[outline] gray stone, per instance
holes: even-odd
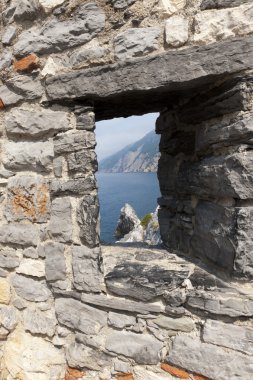
[[[4,55],[3,53],[0,57],[0,70],[3,70],[11,66],[13,59],[12,52],[7,50],[5,50]],[[5,86],[1,86],[0,88],[1,98],[2,96],[2,92],[1,88]]]
[[[17,75],[10,79],[6,82],[6,84],[10,90],[14,92],[18,95],[23,97],[27,100],[33,100],[41,97],[44,93],[44,89],[39,79],[38,79],[34,76]]]
[[[85,369],[97,371],[104,369],[104,367],[110,365],[111,358],[103,352],[95,350],[89,347],[76,343],[72,343],[67,349],[66,355],[68,364],[70,367],[75,368]]]
[[[93,111],[91,112],[87,112],[76,116],[76,128],[79,130],[84,130],[93,131],[95,128],[95,115]]]
[[[13,244],[26,247],[27,246],[36,246],[38,242],[38,230],[36,226],[31,224],[25,224],[12,223],[4,225],[4,224],[0,226],[0,243],[5,244]]]
[[[47,22],[42,28],[38,27],[34,27],[20,34],[18,42],[14,45],[15,55],[22,56],[32,53],[46,54],[59,52],[72,47],[84,44],[91,40],[94,37],[104,28],[105,22],[105,16],[102,10],[93,3],[87,3],[78,7],[72,18],[63,21],[59,21],[55,18]]]
[[[128,332],[115,332],[107,337],[106,344],[105,346],[108,351],[117,355],[122,355],[129,358],[133,359],[136,363],[141,364],[153,365],[158,364],[159,360],[159,354],[163,346],[164,345],[152,336],[146,334],[141,335]]]
[[[3,102],[5,106],[11,106],[16,104],[23,99],[23,96],[21,96],[9,90],[7,86],[2,85],[1,87],[0,85],[0,98]],[[5,64],[5,60],[4,63],[2,64]],[[8,61],[7,62],[8,64]]]
[[[124,329],[124,328],[132,326],[132,325],[136,324],[136,317],[122,314],[117,313],[113,312],[109,312],[108,317],[108,325],[118,329]]]
[[[52,180],[51,183],[50,188],[52,195],[56,196],[65,195],[81,195],[90,194],[95,188],[96,190],[96,182],[94,176],[90,176],[85,178],[80,177],[72,179],[66,180]]]
[[[8,275],[9,274],[8,271],[4,270],[5,269],[0,268],[0,277],[2,278],[6,278]],[[1,258],[0,260],[1,262]]]
[[[145,28],[137,28],[129,29],[117,35],[114,40],[115,55],[117,59],[123,61],[130,58],[141,56],[145,55],[154,51],[158,49],[158,39],[161,33],[160,27],[149,27]]]
[[[22,171],[26,171],[33,170],[41,172],[48,172],[51,170],[52,162],[54,156],[53,143],[49,138],[49,141],[43,142],[7,142],[4,147],[4,155],[3,162],[6,168],[11,170]]]
[[[80,343],[86,346],[94,348],[99,350],[104,346],[105,336],[100,333],[99,335],[87,335],[79,333],[77,333],[75,339],[76,337],[76,342]]]
[[[72,329],[77,330],[85,334],[92,335],[97,335],[101,328],[107,325],[107,313],[101,310],[93,308],[73,299],[56,298],[55,308],[57,317],[59,323]]]
[[[96,295],[82,294],[82,302],[95,306],[113,310],[125,311],[129,312],[146,314],[153,313],[159,313],[163,312],[163,308],[157,304],[137,302],[126,299],[121,299],[117,297],[109,297],[105,295]]]
[[[49,230],[52,238],[58,241],[63,243],[72,241],[72,234],[73,230],[72,223],[72,209],[71,202],[69,198],[63,197],[65,198],[57,198],[52,201],[51,212],[51,218],[49,226]]]
[[[236,380],[240,378],[247,380],[251,380],[252,376],[253,361],[251,357],[240,354],[237,352],[229,352],[222,348],[209,344],[201,343],[201,341],[185,335],[181,335],[176,337],[169,355],[166,360],[169,363],[178,367],[183,368],[191,372],[200,374],[214,380]]]
[[[9,179],[7,189],[7,199],[5,209],[5,216],[8,221],[12,221],[29,220],[38,223],[43,223],[47,221],[49,217],[50,207],[49,187],[44,177],[40,176],[17,175]]]
[[[192,309],[199,310],[215,315],[221,315],[228,316],[233,318],[244,317],[253,317],[253,300],[246,298],[240,297],[236,297],[232,294],[226,294],[226,296],[213,292],[195,292],[189,295],[187,299],[186,305]]]
[[[91,149],[87,150],[82,150],[68,154],[66,158],[67,160],[69,173],[83,173],[96,172],[98,168],[97,157],[95,151]]]
[[[253,58],[252,36],[230,39],[205,46],[192,47],[176,52],[168,52],[152,57],[143,58],[132,61],[78,71],[78,73],[67,73],[46,79],[47,94],[50,100],[60,100],[78,98],[93,100],[96,108],[96,121],[122,116],[129,116],[135,114],[143,114],[152,110],[161,110],[163,106],[167,107],[170,101],[175,101],[175,94],[187,96],[188,91],[193,96],[194,89],[209,84],[213,84],[216,78],[228,73],[232,74],[252,67]],[[157,66],[159,71],[163,75],[157,75]]]
[[[14,330],[18,322],[18,317],[16,309],[12,306],[3,306],[1,307],[0,308],[0,325],[10,332]]]
[[[33,334],[39,334],[46,335],[50,337],[54,335],[56,327],[56,319],[51,317],[51,318],[47,317],[45,313],[40,312],[39,310],[35,310],[28,308],[24,311],[23,317],[24,319],[24,327],[26,331],[28,331]]]
[[[65,131],[69,129],[70,127],[67,113],[59,111],[46,110],[42,108],[38,109],[38,108],[33,109],[33,110],[21,108],[15,108],[10,112],[6,114],[5,121],[7,135],[11,137],[13,136],[18,137],[27,138],[25,137],[40,138],[44,136],[48,138],[53,136],[59,132]]]
[[[214,344],[217,346],[221,346],[236,350],[246,354],[253,355],[253,348],[252,344],[253,338],[253,329],[246,326],[238,326],[217,321],[208,320],[204,325],[203,336],[203,342],[208,343]]]
[[[90,253],[88,248],[84,246],[73,246],[72,251],[72,259],[73,277],[73,281],[74,287],[78,290],[82,290],[88,292],[97,293],[101,291],[102,279],[102,275],[99,268],[99,257],[97,257],[95,261],[92,257],[89,257]]]
[[[8,249],[1,249],[0,258],[0,267],[3,268],[9,269],[13,269],[19,266],[20,262],[20,260],[14,249],[10,248]]]
[[[195,325],[192,319],[187,317],[177,318],[171,318],[164,316],[160,316],[157,318],[152,320],[152,323],[160,327],[161,328],[168,330],[180,331],[185,332],[190,332],[194,329]]]
[[[110,1],[115,9],[124,9],[133,4],[137,0],[112,0]]]
[[[77,212],[77,221],[79,225],[80,229],[80,238],[83,244],[90,247],[94,247],[99,244],[99,231],[100,233],[99,226],[100,228],[99,221],[99,207],[98,198],[97,194],[93,195],[88,195],[81,200],[78,207]]]
[[[200,152],[204,152],[208,149],[214,151],[219,148],[236,145],[240,143],[247,144],[253,142],[253,126],[252,113],[244,113],[243,118],[238,118],[233,120],[229,120],[224,122],[220,121],[215,123],[204,125],[197,129],[196,140],[196,150]]]
[[[179,171],[175,186],[180,194],[195,194],[199,196],[228,197],[243,199],[253,198],[253,175],[251,175],[250,169],[253,164],[253,155],[252,151],[246,151],[242,153],[236,153],[225,156],[216,156],[205,158],[199,162],[196,163],[186,162],[181,165]]]
[[[95,134],[93,132],[85,131],[70,131],[70,132],[57,136],[54,140],[54,146],[55,154],[61,154],[70,153],[90,148],[95,148],[96,142],[95,138]]]
[[[120,216],[116,226],[115,235],[118,239],[123,237],[132,231],[138,226],[140,225],[140,221],[136,214],[135,210],[130,205],[126,203],[123,208],[121,208],[120,212]]]
[[[65,280],[66,276],[66,268],[64,252],[64,244],[57,243],[53,242],[47,242],[44,246],[45,256],[46,260],[45,261],[45,265],[46,277],[47,281],[50,281]]]
[[[63,172],[64,158],[62,157],[56,157],[53,161],[53,167],[55,176],[58,178],[62,177]]]
[[[15,274],[12,278],[12,284],[18,296],[28,301],[36,302],[40,302],[47,301],[49,298],[51,294],[44,281],[37,281],[31,278],[22,276],[17,274]]]
[[[201,10],[213,9],[230,8],[242,5],[246,3],[251,3],[252,0],[202,0],[201,6]]]
[[[45,277],[45,265],[43,261],[40,261],[35,259],[27,258],[23,258],[21,262],[19,267],[16,269],[16,273],[21,274],[28,276],[34,277],[41,278]]]
[[[36,0],[18,0],[17,4],[15,9],[14,16],[15,21],[19,21],[21,22],[29,20],[30,21],[34,20],[34,19],[40,15],[41,9],[39,2]]]
[[[16,36],[16,31],[17,31],[15,26],[9,26],[6,30],[2,38],[2,43],[5,45],[10,45],[13,40]]]
[[[114,364],[114,369],[115,371],[120,373],[127,374],[131,373],[131,368],[130,364],[126,362],[121,360],[115,359]]]
[[[39,256],[38,252],[35,248],[31,247],[28,248],[23,251],[23,256],[29,258],[35,259],[39,258]]]
[[[74,67],[78,67],[84,65],[84,64],[88,65],[94,63],[94,62],[98,62],[110,51],[104,47],[102,47],[98,45],[99,46],[91,47],[87,47],[85,46],[80,49],[72,54],[70,57],[70,62]]]

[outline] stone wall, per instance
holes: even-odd
[[[112,380],[170,380],[175,378],[201,380],[251,379],[253,370],[252,347],[253,326],[252,271],[252,93],[251,71],[253,66],[252,21],[252,1],[187,0],[118,0],[89,2],[74,0],[1,0],[0,107],[1,142],[0,199],[0,380]],[[161,134],[161,159],[158,173],[162,195],[160,201],[160,225],[163,239],[170,251],[143,248],[99,247],[99,209],[95,176],[97,165],[95,150],[95,120],[155,111],[161,111],[156,130]],[[172,253],[187,254],[182,258]]]

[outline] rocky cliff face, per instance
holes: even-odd
[[[159,144],[160,138],[152,131],[139,140],[137,142],[126,147],[115,154],[99,162],[99,171],[104,172],[112,173],[129,172],[156,172],[158,167],[158,161],[160,156],[159,149]]]

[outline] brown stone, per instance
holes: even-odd
[[[0,97],[0,109],[6,108],[5,107],[5,106],[3,101]]]
[[[0,304],[4,304],[8,305],[10,303],[11,293],[10,285],[7,280],[3,279],[0,279]]]
[[[66,374],[65,375],[65,380],[75,380],[83,378],[86,374],[86,373],[77,369],[74,369],[69,367],[67,370]]]
[[[117,380],[134,380],[134,378],[132,374],[121,374],[117,375]]]
[[[17,72],[27,72],[32,71],[37,68],[38,68],[39,64],[39,59],[36,54],[31,54],[26,57],[19,60],[14,63],[14,67]]]
[[[189,374],[189,373],[181,369],[170,365],[165,363],[162,363],[161,366],[162,369],[167,372],[174,376],[179,378],[182,379],[190,379]]]
[[[195,379],[193,380],[213,380],[211,379],[201,375],[194,374],[193,378]]]

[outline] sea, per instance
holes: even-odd
[[[101,234],[101,241],[107,243],[111,243],[115,242],[114,234],[119,217],[121,208],[128,202],[135,210],[140,219],[149,212],[154,212],[157,206],[157,199],[160,195],[159,185],[156,173],[103,173],[99,172],[96,175],[99,190],[100,212],[101,220],[100,224]]]

